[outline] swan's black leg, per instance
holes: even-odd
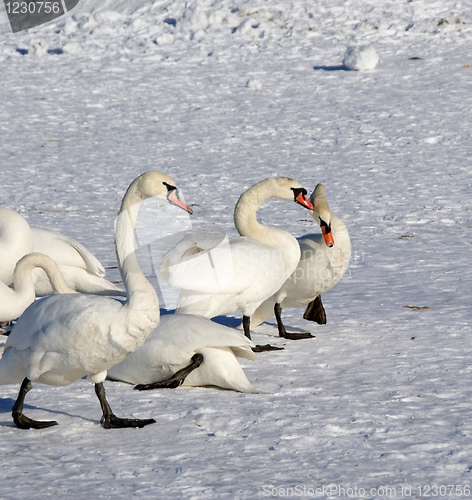
[[[49,427],[59,424],[55,421],[36,421],[31,419],[27,417],[22,413],[23,409],[23,405],[26,394],[31,390],[32,386],[31,381],[27,378],[25,378],[22,383],[20,389],[18,397],[12,409],[12,416],[16,426],[22,429],[29,429],[31,428],[40,429]]]
[[[194,370],[200,366],[204,360],[203,354],[196,353],[191,359],[191,363],[186,367],[178,371],[172,376],[164,381],[156,382],[148,384],[140,384],[135,386],[134,389],[142,391],[142,390],[146,390],[168,388],[176,388],[180,386],[184,381],[187,376]]]
[[[13,322],[11,319],[10,321],[0,322],[0,334],[5,336],[9,336],[11,332],[13,326]]]
[[[102,382],[95,384],[95,392],[100,402],[103,414],[101,420],[103,427],[107,429],[114,428],[118,428],[137,427],[141,428],[145,426],[157,422],[153,419],[127,419],[116,417],[113,413],[109,404],[105,396],[105,390]]]
[[[283,348],[276,347],[269,344],[264,344],[266,345],[257,345],[251,349],[255,352],[260,352],[278,350],[283,350]],[[247,338],[251,340],[250,329],[250,317],[248,316],[244,316],[243,314],[243,325],[244,333]]]
[[[251,340],[250,327],[250,317],[248,316],[243,315],[243,319],[242,324],[243,322],[243,328],[245,336],[250,340]]]
[[[305,339],[314,337],[311,333],[288,333],[286,330],[281,318],[281,313],[282,309],[279,303],[276,303],[274,307],[274,312],[278,327],[279,336],[287,339],[294,340]]]

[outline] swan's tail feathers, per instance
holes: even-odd
[[[326,313],[321,300],[321,296],[319,294],[313,301],[308,304],[304,313],[303,318],[307,320],[315,322],[319,324],[326,324],[327,322]]]
[[[246,346],[232,346],[231,349],[236,357],[252,360],[256,359],[257,355],[255,353],[252,349],[255,345],[251,343],[250,345]],[[246,336],[242,338],[246,339]]]
[[[83,245],[74,239],[52,229],[47,229],[37,226],[31,226],[34,230],[53,234],[58,239],[69,245],[76,250],[82,259],[86,267],[86,270],[95,275],[99,277],[105,277],[105,270],[103,266],[97,258]]]
[[[235,380],[231,381],[231,385],[232,385],[231,389],[242,393],[255,394],[265,394],[266,392],[259,389],[250,383],[246,376],[244,375],[245,381],[242,376]]]
[[[245,350],[245,345],[239,347],[203,348],[198,350],[203,356],[203,362],[199,368],[190,374],[184,382],[184,385],[193,386],[214,386],[229,390],[232,390],[244,393],[263,393],[250,383],[239,362],[236,357],[236,351]]]
[[[87,270],[93,274],[97,276],[102,278],[105,276],[106,272],[103,266],[100,262],[88,249],[78,242],[70,238],[68,241],[82,257],[85,263]]]

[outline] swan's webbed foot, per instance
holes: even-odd
[[[303,339],[314,338],[315,336],[308,332],[296,333],[288,333],[284,328],[283,332],[279,332],[279,336],[286,339],[293,340],[298,340]]]
[[[257,345],[251,349],[254,352],[261,352],[278,350],[282,350],[285,348],[276,347],[269,344],[264,344],[266,345]],[[243,316],[243,327],[244,333],[247,338],[251,340],[250,327],[250,317],[248,316]]]
[[[13,412],[12,414],[14,422],[18,428],[23,429],[41,429],[50,427],[55,425],[59,425],[57,421],[38,421],[31,419],[23,414],[17,412]]]
[[[27,378],[25,378],[22,383],[20,389],[18,397],[12,409],[12,416],[15,424],[18,428],[23,429],[28,429],[32,428],[37,429],[41,429],[53,426],[59,424],[55,421],[37,421],[29,418],[22,413],[23,409],[24,400],[27,393],[31,390],[32,386],[31,381]]]
[[[106,416],[103,416],[101,422],[104,428],[108,429],[115,428],[141,428],[145,426],[157,422],[153,419],[135,419],[119,418],[112,413]]]
[[[284,348],[283,347],[279,347],[273,346],[269,344],[264,344],[266,345],[256,345],[256,346],[252,348],[252,351],[258,353],[256,352],[275,351],[280,350],[284,350]]]
[[[298,333],[288,333],[286,330],[281,318],[281,313],[282,309],[279,303],[276,303],[274,307],[274,311],[278,327],[279,336],[286,339],[293,340],[298,340],[303,339],[314,338],[314,336],[308,332]]]
[[[190,373],[201,365],[204,359],[203,355],[197,352],[191,359],[191,363],[186,367],[178,371],[172,376],[168,379],[161,381],[148,384],[139,384],[134,387],[135,390],[139,390],[141,391],[145,390],[158,389],[169,388],[173,389],[179,387],[183,383],[185,379]]]
[[[327,319],[325,310],[321,300],[321,296],[319,294],[313,301],[308,304],[304,313],[303,318],[307,320],[315,322],[319,324],[327,324]]]
[[[153,419],[129,419],[116,417],[112,411],[110,406],[106,399],[104,387],[102,382],[95,384],[95,391],[101,405],[103,414],[100,421],[105,429],[117,428],[141,428],[145,426],[157,422]]]

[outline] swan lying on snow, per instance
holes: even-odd
[[[79,242],[56,231],[36,226],[30,226],[26,220],[18,213],[5,207],[0,207],[0,254],[2,258],[0,265],[0,281],[8,285],[12,284],[15,265],[19,259],[30,252],[39,252],[47,255],[56,261],[69,287],[81,292],[103,295],[127,296],[125,292],[109,281],[105,279],[105,269],[95,256]],[[35,269],[33,275],[35,286],[36,296],[45,296],[53,293],[50,283],[43,269]],[[13,316],[9,319],[14,319],[18,316]]]
[[[34,421],[23,414],[24,399],[34,381],[49,385],[67,385],[85,376],[95,385],[95,391],[102,407],[102,423],[105,428],[122,427],[141,427],[153,423],[154,419],[122,419],[114,415],[106,399],[103,385],[108,369],[119,362],[142,345],[146,338],[159,323],[160,314],[157,294],[142,272],[137,261],[134,244],[134,230],[139,208],[144,199],[155,196],[192,213],[191,209],[180,199],[174,181],[166,175],[152,171],[143,174],[132,182],[123,199],[116,226],[115,243],[118,263],[128,297],[124,303],[112,298],[85,294],[54,295],[37,300],[24,312],[15,325],[5,345],[4,353],[0,361],[0,385],[22,382],[19,394],[12,411],[13,420],[17,426],[24,429],[49,427],[58,423],[54,421]]]
[[[221,325],[199,316],[179,314],[162,315],[159,325],[147,338],[144,344],[121,362],[108,370],[108,378],[137,385],[135,389],[142,390],[161,388],[174,388],[180,386],[213,386],[248,393],[260,393],[258,389],[250,384],[236,357],[254,359],[255,355],[252,350],[252,342],[233,329]]]
[[[351,244],[347,228],[341,220],[330,212],[324,185],[318,184],[310,197],[314,207],[311,214],[322,230],[322,234],[309,234],[297,239],[301,250],[301,258],[295,270],[278,292],[263,302],[257,309],[251,318],[251,324],[258,325],[275,314],[280,336],[287,338],[284,326],[281,319],[281,311],[286,308],[295,308],[308,305],[303,318],[322,324],[326,323],[326,316],[320,295],[329,290],[337,284],[347,270],[351,253]]]
[[[234,213],[234,223],[241,237],[227,238],[216,246],[192,234],[188,236],[166,255],[160,270],[160,276],[168,281],[171,286],[181,287],[176,313],[195,314],[210,318],[219,315],[231,314],[240,309],[243,314],[244,334],[250,339],[250,318],[261,303],[277,292],[296,267],[300,258],[300,248],[296,239],[287,231],[262,225],[257,220],[257,211],[263,202],[273,197],[296,202],[309,209],[313,209],[313,205],[306,197],[306,190],[297,182],[287,177],[271,177],[256,184],[243,193],[237,202]]]
[[[18,318],[35,299],[35,290],[32,273],[35,268],[41,268],[47,275],[54,293],[75,293],[75,291],[67,286],[57,264],[49,257],[40,253],[30,253],[21,258],[16,265],[13,278],[13,288],[9,287],[0,281],[0,322],[10,321],[13,318]]]

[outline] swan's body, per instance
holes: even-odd
[[[35,288],[32,276],[32,272],[37,268],[42,269],[47,275],[54,293],[74,293],[75,291],[67,286],[59,269],[55,261],[45,255],[38,253],[30,253],[21,258],[16,265],[13,280],[13,288],[9,287],[0,281],[0,322],[7,322],[19,317],[25,310],[35,299]]]
[[[310,213],[322,229],[323,234],[309,234],[297,239],[301,250],[301,257],[297,267],[278,292],[266,300],[260,305],[251,318],[252,325],[257,325],[274,315],[274,308],[277,302],[281,309],[302,307],[312,303],[315,299],[336,285],[345,273],[348,267],[351,251],[351,245],[348,231],[344,223],[337,217],[330,213],[324,186],[320,183],[309,198],[315,208]],[[313,306],[305,312],[305,318],[325,323],[325,320],[317,320],[311,315],[317,312],[309,313]],[[316,307],[323,309],[320,299]]]
[[[312,205],[305,197],[306,192],[298,182],[284,177],[273,177],[260,182],[242,194],[235,207],[234,218],[235,225],[241,237],[225,239],[220,245],[213,247],[211,242],[201,241],[192,234],[176,246],[166,257],[161,268],[161,276],[168,280],[171,285],[182,288],[176,312],[180,313],[201,315],[208,318],[242,310],[246,336],[250,338],[249,318],[264,300],[277,292],[296,267],[300,258],[300,249],[296,239],[287,231],[261,225],[257,220],[257,211],[264,201],[273,197],[297,202],[310,209]]]
[[[25,255],[31,252],[38,252],[49,256],[57,263],[69,287],[81,292],[103,295],[111,295],[126,296],[125,292],[109,281],[104,278],[105,270],[100,262],[90,251],[77,241],[54,230],[30,225],[22,216],[14,211],[0,206],[0,254],[2,258],[0,265],[0,281],[9,286],[12,282],[16,262]],[[42,269],[34,269],[33,274],[36,296],[45,296],[53,293],[48,277]]]
[[[236,357],[254,359],[255,355],[251,349],[253,343],[233,329],[220,325],[205,318],[193,315],[173,314],[162,316],[158,327],[148,336],[143,346],[131,354],[119,364],[107,370],[109,378],[135,384],[149,384],[166,380],[180,370],[189,365],[193,356],[197,353],[203,354],[203,362],[184,379],[182,386],[214,386],[241,392],[254,393],[261,392],[250,384]]]
[[[156,172],[146,172],[133,181],[125,194],[117,220],[115,242],[118,263],[127,293],[127,299],[124,303],[111,298],[85,294],[55,295],[40,299],[31,304],[14,326],[5,346],[5,350],[0,362],[0,384],[17,383],[23,381],[17,401],[13,409],[13,417],[17,426],[23,428],[39,428],[57,424],[54,422],[35,422],[22,414],[23,400],[33,381],[51,385],[67,385],[85,376],[95,384],[96,392],[102,406],[104,427],[140,427],[153,421],[119,419],[114,416],[106,400],[102,383],[106,377],[108,368],[120,362],[129,354],[141,346],[149,334],[159,323],[159,302],[153,287],[145,278],[136,259],[134,243],[134,228],[141,201],[153,195],[191,211],[178,197],[172,178]]]

